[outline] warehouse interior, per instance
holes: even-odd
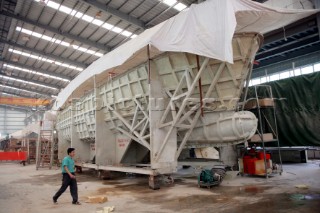
[[[320,205],[320,131],[320,95],[320,0],[93,0],[0,0],[0,205],[0,212],[219,212],[317,212]],[[75,173],[80,206],[74,204],[68,192],[63,193],[57,203],[54,195],[61,185],[61,168],[63,173],[63,161],[69,147],[75,148]],[[233,17],[230,8],[235,8]],[[206,20],[206,16],[217,20]]]

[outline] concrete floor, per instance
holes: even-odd
[[[221,185],[210,189],[197,187],[197,180],[193,169],[182,170],[175,174],[175,183],[171,185],[165,185],[159,190],[155,191],[148,189],[147,177],[124,177],[113,180],[98,180],[89,170],[77,176],[81,206],[72,205],[69,190],[64,193],[58,201],[58,205],[52,204],[52,196],[59,189],[61,182],[61,174],[58,168],[51,170],[44,169],[36,171],[34,165],[23,166],[16,163],[0,163],[0,213],[7,213],[80,213],[93,213],[107,206],[115,206],[115,212],[159,212],[163,213],[168,212],[200,213],[205,212],[252,212],[256,213],[273,212],[288,212],[292,213],[299,212],[320,212],[320,161],[315,161],[307,164],[296,164],[284,165],[284,172],[282,176],[277,176],[267,179],[259,177],[238,176],[234,177],[229,174]],[[96,195],[104,195],[108,197],[108,202],[101,204],[84,203],[88,196]],[[300,184],[308,185],[308,189],[295,188]]]

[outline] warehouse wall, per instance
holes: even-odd
[[[22,129],[25,125],[25,120],[28,115],[27,111],[25,110],[14,108],[7,106],[0,105],[0,130],[1,136],[5,136],[14,132]]]
[[[275,98],[276,108],[275,112],[278,128],[280,146],[320,146],[320,133],[319,129],[320,125],[320,98],[319,94],[320,88],[320,72],[316,72],[310,74],[302,75],[262,84],[267,85],[271,85],[273,96]],[[270,123],[274,122],[274,117],[272,109],[264,109],[264,115]],[[270,97],[270,95],[264,87],[258,87],[257,91],[259,98]],[[250,87],[249,89],[247,98],[254,98],[255,94],[254,87]]]
[[[5,136],[14,132],[22,129],[29,124],[35,123],[43,119],[44,113],[45,111],[37,109],[33,110],[29,108],[13,106],[4,105],[0,105],[0,131],[1,137]]]
[[[303,56],[292,59],[278,63],[272,64],[261,68],[257,68],[253,69],[252,75],[251,78],[253,79],[258,77],[265,76],[266,74],[270,75],[274,73],[278,73],[282,71],[291,70],[295,68],[300,67],[311,65],[320,62],[320,51],[319,51]]]

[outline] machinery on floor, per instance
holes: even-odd
[[[264,38],[259,34],[275,28],[261,18],[251,26],[246,23],[252,14],[248,11],[259,10],[274,14],[275,19],[281,19],[281,26],[307,15],[294,16],[294,11],[288,20],[284,13],[263,8],[251,7],[249,1],[236,1],[236,5],[228,1],[206,1],[145,32],[106,55],[92,64],[74,80],[59,95],[55,106],[59,112],[56,125],[58,130],[59,144],[59,158],[64,157],[66,148],[73,147],[77,150],[76,161],[82,166],[99,170],[117,171],[150,175],[149,184],[151,188],[159,188],[157,177],[162,174],[170,174],[176,171],[179,157],[184,149],[208,147],[219,147],[237,144],[247,140],[256,132],[257,120],[253,113],[246,111],[237,111],[239,99],[249,81],[255,55]],[[220,184],[223,175],[214,170],[205,171],[200,176],[200,184]],[[227,23],[220,23],[223,16]],[[224,10],[220,10],[223,5]]]
[[[223,180],[226,174],[226,169],[223,167],[213,167],[215,168],[208,169],[204,169],[199,173],[198,178],[198,187],[205,187],[210,188],[213,186],[215,186],[220,185],[220,184]]]
[[[74,99],[71,105],[62,111],[58,118],[59,142],[59,149],[64,153],[68,146],[76,147],[79,162],[87,162],[82,166],[102,169],[147,174],[154,176],[161,174],[173,173],[176,169],[179,156],[183,149],[190,147],[222,146],[241,142],[251,137],[255,132],[257,125],[257,120],[251,112],[234,112],[246,78],[249,72],[250,63],[243,64],[242,58],[253,58],[261,39],[260,35],[256,34],[235,35],[233,40],[235,57],[234,65],[205,57],[199,57],[195,54],[168,52],[162,54],[151,60],[152,71],[149,76],[152,83],[148,84],[148,64],[146,63],[132,69],[121,75],[115,77],[80,99]],[[134,168],[135,164],[145,164],[145,168]],[[201,85],[198,84],[201,77]]]
[[[262,151],[257,151],[253,148],[251,148],[249,152],[245,153],[244,157],[239,159],[239,170],[241,175],[247,174],[252,175],[263,176],[267,176],[268,174],[272,174],[273,170],[277,170],[277,166],[273,164],[271,159],[270,154],[266,153],[264,158],[264,152]]]

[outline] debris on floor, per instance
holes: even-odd
[[[110,213],[114,211],[115,207],[113,206],[111,207],[104,207],[104,209],[102,210],[96,211],[96,213]]]
[[[104,203],[108,201],[108,198],[105,196],[88,196],[88,200],[84,202],[89,203]]]
[[[308,186],[304,184],[299,184],[301,185],[295,185],[296,188],[303,189],[308,189],[309,187]]]

